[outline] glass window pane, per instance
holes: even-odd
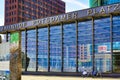
[[[94,23],[95,24],[94,27],[94,31],[95,39],[94,37],[95,45],[95,50],[94,48],[95,52],[95,70],[106,73],[109,72],[111,72],[111,49],[110,34],[110,18],[103,18],[101,19],[96,19]]]
[[[48,28],[39,28],[38,31],[38,71],[48,71]]]
[[[28,30],[27,33],[27,58],[26,62],[27,64],[26,63],[27,67],[27,71],[36,71],[36,30]]]
[[[61,26],[51,26],[50,29],[50,71],[59,72],[61,72],[61,62],[62,64],[61,59],[62,61],[61,56],[62,51],[61,38],[62,40],[61,31]]]
[[[92,21],[85,21],[83,22],[79,22],[78,25],[78,71],[81,72],[85,70],[87,70],[87,72],[91,72],[92,70]]]
[[[26,61],[26,56],[25,49],[26,51],[25,47],[25,43],[26,39],[25,40],[26,35],[25,37],[25,31],[22,31],[21,34],[21,52],[22,64],[22,71],[25,71]]]
[[[64,33],[63,37],[63,41],[64,45],[63,44],[64,48],[64,65],[63,69],[64,67],[64,72],[76,72],[76,27],[75,23],[70,23],[72,24],[67,24],[63,25],[63,35]]]
[[[120,73],[120,16],[114,16],[113,19],[113,72],[118,73]]]

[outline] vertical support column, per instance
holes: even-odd
[[[48,72],[50,72],[50,25],[48,25]]]
[[[62,60],[61,64],[62,62],[61,68],[61,72],[63,72],[64,66],[64,54],[63,50],[64,52],[63,41],[63,23],[61,23],[61,46],[62,50],[61,57]]]
[[[38,27],[36,25],[36,73],[38,70]]]
[[[113,17],[111,13],[110,15],[110,35],[111,47],[111,66],[112,64],[111,69],[112,74],[113,72],[113,38],[112,40],[113,36],[113,32],[112,34],[113,28]]]
[[[22,59],[21,52],[22,54],[21,43],[22,43],[21,40],[22,40],[21,37],[22,33],[21,35],[21,31],[17,31],[19,32],[19,49],[18,53],[19,51],[18,58],[18,64],[17,62],[18,66],[18,73],[17,71],[18,75],[18,80],[21,80],[22,70]]]
[[[78,72],[78,21],[76,19],[75,23],[76,21],[76,72]]]
[[[94,18],[92,16],[92,54],[93,56],[92,57],[93,61],[92,59],[93,67],[93,71],[95,71],[95,55],[94,44],[95,46],[94,41]]]
[[[27,29],[25,29],[25,73],[27,70],[27,61],[26,63],[27,57]]]
[[[8,42],[8,32],[6,32],[6,42]]]
[[[2,43],[2,38],[0,34],[0,43]]]

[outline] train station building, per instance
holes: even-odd
[[[53,16],[35,20],[29,21],[24,22],[6,26],[1,26],[0,29],[0,34],[2,34],[6,36],[4,41],[9,42],[10,40],[10,35],[15,32],[21,33],[20,34],[20,50],[22,58],[22,69],[23,73],[41,74],[42,73],[54,73],[52,74],[61,73],[67,73],[74,73],[78,74],[84,70],[86,70],[89,72],[96,70],[97,71],[108,74],[115,73],[120,73],[120,3],[116,4],[115,4],[103,6],[92,8],[76,11],[64,14]]]

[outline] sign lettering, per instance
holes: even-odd
[[[107,14],[117,12],[119,13],[120,11],[120,3],[118,4],[111,4],[113,5],[104,6],[93,8],[82,10],[68,13],[60,15],[49,17],[41,19],[33,20],[34,21],[29,21],[21,23],[11,25],[5,26],[1,26],[0,28],[0,32],[10,31],[15,30],[26,29],[24,28],[34,27],[38,25],[50,24],[57,23],[63,21],[73,20],[83,18],[89,16],[93,16],[97,14],[99,15],[103,14]]]

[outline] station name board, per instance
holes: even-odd
[[[70,20],[73,20],[80,19],[90,16],[100,15],[113,13],[117,12],[120,13],[120,2],[119,4],[115,4],[104,6],[103,6],[92,8],[87,9],[83,10],[76,11],[68,13],[55,16],[45,18],[29,21],[28,21],[16,24],[5,26],[1,26],[0,29],[0,33],[4,32],[9,31],[9,32],[15,30],[19,30],[27,28],[31,28],[32,27],[44,25],[63,22]]]

